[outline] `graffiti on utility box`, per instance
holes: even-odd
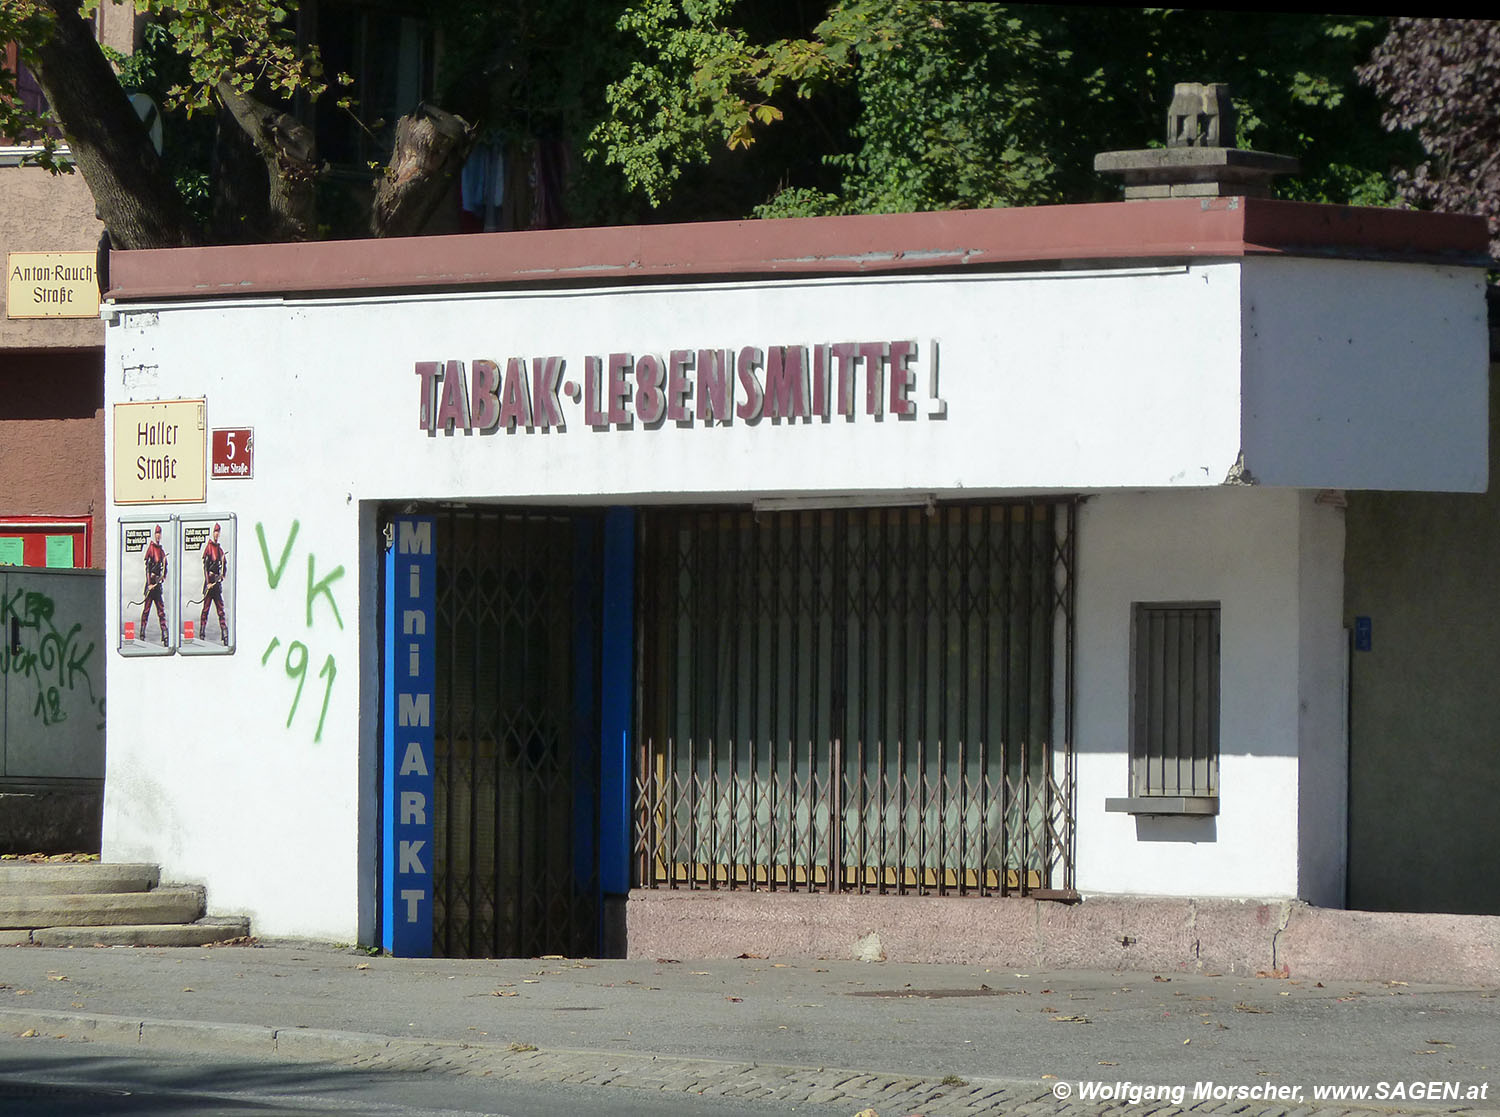
[[[100,652],[105,625],[105,579],[102,571],[87,569],[52,570],[31,567],[0,569],[0,777],[7,781],[62,780],[104,780],[105,673]]]
[[[50,594],[22,586],[6,586],[0,597],[0,631],[5,635],[0,652],[0,672],[12,686],[19,682],[35,689],[34,700],[28,695],[23,709],[43,725],[55,725],[84,710],[96,715],[102,725],[104,697],[96,694],[89,668],[96,644],[85,635],[83,621],[72,621],[58,615],[57,603]]]

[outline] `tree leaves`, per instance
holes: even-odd
[[[1412,169],[1398,171],[1394,179],[1402,197],[1414,205],[1448,211],[1483,215],[1489,223],[1492,255],[1500,255],[1500,104],[1494,93],[1500,85],[1500,23],[1484,20],[1399,18],[1359,72],[1362,80],[1381,95],[1385,105],[1384,122],[1389,129],[1414,131],[1427,157]]]
[[[1241,121],[1241,144],[1297,155],[1305,173],[1284,188],[1288,196],[1331,201],[1392,202],[1385,172],[1410,149],[1378,127],[1378,106],[1353,73],[1384,29],[1376,20],[1287,14],[954,3],[937,0],[844,0],[830,5],[800,34],[763,34],[779,27],[769,0],[637,0],[622,13],[618,26],[636,45],[630,72],[607,89],[608,117],[591,135],[587,153],[619,171],[628,186],[656,206],[665,205],[684,176],[732,156],[745,182],[766,178],[765,160],[783,159],[776,191],[752,210],[758,215],[896,211],[1097,200],[1118,197],[1117,186],[1091,171],[1095,152],[1160,142],[1166,105],[1175,81],[1230,81]],[[782,128],[798,131],[768,151],[766,140]]]
[[[227,84],[239,93],[252,94],[259,86],[274,96],[290,98],[298,92],[315,101],[327,88],[316,47],[299,45],[292,21],[297,5],[275,0],[136,0],[138,9],[153,16],[167,28],[179,52],[188,57],[188,82],[173,88],[168,107],[192,111],[216,108],[218,86]]]

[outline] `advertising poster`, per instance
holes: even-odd
[[[178,573],[178,522],[169,516],[120,519],[119,603],[119,649],[122,655],[171,655],[175,649],[178,626],[178,596],[176,588]]]
[[[233,654],[237,635],[235,592],[238,564],[236,520],[233,514],[182,517],[179,521],[180,547],[178,562],[180,655]]]

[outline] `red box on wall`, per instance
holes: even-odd
[[[221,428],[211,430],[210,465],[210,477],[216,480],[253,478],[254,444],[253,428]]]

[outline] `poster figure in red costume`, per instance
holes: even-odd
[[[210,603],[216,609],[222,644],[227,647],[229,643],[225,607],[223,599],[223,584],[228,572],[228,558],[220,543],[220,524],[216,522],[213,526],[210,540],[205,543],[202,550],[204,581],[202,608],[199,623],[200,640],[205,635]]]
[[[168,644],[168,636],[163,597],[168,568],[167,555],[161,544],[162,531],[161,526],[156,524],[152,539],[143,552],[145,576],[145,596],[140,620],[139,637],[143,641],[146,637],[146,628],[151,608],[154,603],[161,630],[161,641],[164,647]]]

